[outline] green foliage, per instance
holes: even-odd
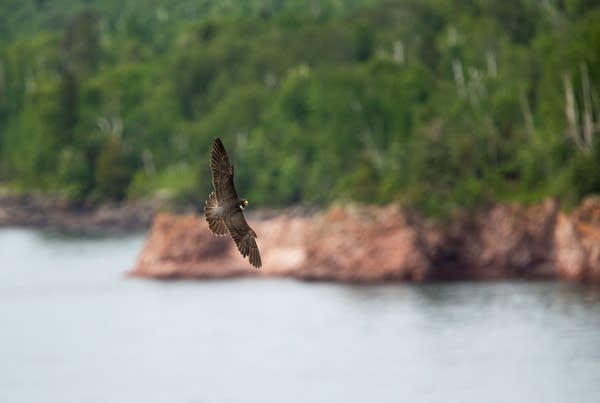
[[[196,198],[200,195],[195,195],[198,185],[199,178],[192,168],[184,164],[176,164],[165,169],[158,174],[141,170],[137,171],[133,178],[131,183],[128,188],[128,197],[133,198],[161,195],[182,198],[184,199],[189,197]]]
[[[95,174],[95,181],[98,191],[109,198],[119,200],[125,197],[132,173],[125,155],[121,141],[118,137],[113,135],[107,138],[96,161]]]
[[[600,141],[597,141],[595,148],[588,153],[586,153],[579,155],[575,158],[573,168],[573,181],[578,196],[583,197],[591,193],[600,194]]]
[[[124,199],[165,193],[182,201],[200,203],[209,191],[208,153],[212,138],[222,137],[235,165],[238,190],[255,205],[324,204],[343,199],[374,203],[403,202],[434,215],[444,215],[459,207],[473,207],[487,200],[538,200],[548,195],[570,201],[600,190],[600,153],[575,147],[565,113],[565,83],[572,83],[578,124],[582,124],[586,107],[596,125],[600,115],[600,5],[595,1],[573,0],[557,2],[482,0],[469,1],[435,0],[218,1],[212,0],[78,0],[70,1],[6,0],[0,7],[0,181],[23,188],[58,192],[74,199]],[[584,78],[589,80],[589,91],[583,88]]]
[[[85,196],[92,190],[94,182],[93,173],[86,161],[85,155],[78,149],[71,147],[65,147],[60,152],[58,156],[56,175],[56,180],[60,183],[62,193],[70,199],[81,199]]]

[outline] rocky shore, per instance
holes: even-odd
[[[0,195],[0,227],[18,226],[23,227],[32,227],[65,232],[93,234],[105,234],[134,232],[147,230],[150,226],[154,217],[165,204],[159,199],[124,203],[107,203],[92,205],[69,202],[57,197],[50,197],[42,195]]]
[[[471,215],[458,215],[446,223],[435,222],[394,206],[380,207],[334,207],[325,212],[308,215],[285,213],[264,217],[249,216],[248,220],[257,233],[264,268],[255,270],[241,257],[229,237],[216,237],[211,234],[202,216],[160,214],[156,216],[136,265],[129,275],[141,277],[166,279],[177,278],[218,278],[255,276],[276,277],[290,277],[305,280],[355,282],[462,280],[481,280],[514,278],[533,279],[561,279],[600,283],[600,198],[589,198],[570,214],[560,211],[558,203],[550,199],[534,207],[515,204],[496,204]]]

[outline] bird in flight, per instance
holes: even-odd
[[[216,235],[220,236],[229,233],[233,239],[243,257],[248,256],[250,263],[257,268],[262,266],[259,250],[255,239],[257,235],[247,223],[242,210],[248,205],[248,200],[238,197],[233,182],[234,168],[230,162],[222,142],[219,137],[212,142],[210,165],[214,190],[205,203],[204,211],[210,230]]]

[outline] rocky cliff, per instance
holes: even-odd
[[[600,281],[600,198],[590,198],[571,213],[562,213],[556,201],[548,200],[536,206],[508,205],[495,205],[471,215],[458,215],[446,223],[435,222],[393,206],[381,207],[334,207],[326,212],[307,216],[288,214],[275,215],[270,218],[254,219],[251,215],[248,220],[257,233],[264,267],[259,270],[254,269],[239,255],[230,237],[216,237],[210,233],[203,217],[194,215],[178,216],[163,214],[157,216],[148,234],[146,243],[135,267],[130,274],[134,276],[158,278],[219,278],[239,276],[269,276],[290,277],[307,280],[358,282],[523,278],[562,278],[571,280]]]

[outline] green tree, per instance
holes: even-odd
[[[132,173],[131,167],[123,149],[122,143],[119,137],[115,135],[110,135],[106,140],[97,158],[95,170],[95,180],[97,188],[101,195],[110,199],[121,200],[125,197]]]

